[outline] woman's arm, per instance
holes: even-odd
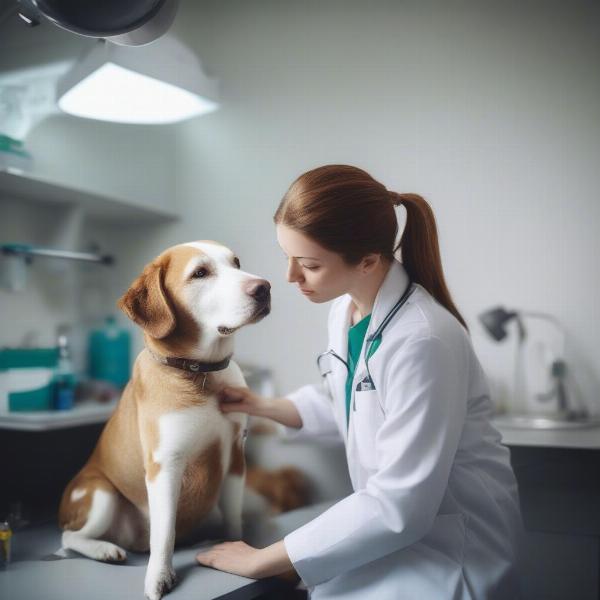
[[[285,426],[281,431],[281,436],[298,441],[303,440],[318,439],[323,443],[341,443],[342,439],[333,410],[332,400],[324,385],[307,385],[282,398],[267,398],[259,396],[245,387],[225,387],[220,394],[220,407],[223,412],[242,412],[253,415],[269,418]]]
[[[303,424],[301,417],[293,402],[286,398],[267,398],[259,396],[246,387],[226,387],[221,392],[221,410],[224,412],[242,412],[252,415],[269,418],[288,427],[297,428],[301,428]]]
[[[213,546],[210,550],[197,554],[196,559],[199,564],[246,577],[257,579],[282,574],[294,568],[287,554],[283,541],[281,540],[263,549],[256,549],[241,541],[224,543]]]

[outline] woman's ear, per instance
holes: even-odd
[[[151,336],[157,339],[162,339],[171,333],[175,327],[176,322],[174,314],[164,289],[164,265],[157,263],[151,263],[131,285],[127,292],[121,297],[117,304],[126,313],[129,318],[139,325]]]
[[[361,272],[365,275],[370,273],[380,264],[381,258],[381,254],[372,253],[363,257],[360,264],[360,268]]]

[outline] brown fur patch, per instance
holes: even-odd
[[[161,339],[170,334],[176,326],[176,316],[171,305],[170,299],[165,287],[165,279],[170,270],[169,266],[170,258],[166,252],[144,268],[140,276],[133,282],[128,290],[118,302],[118,306],[136,323],[142,327],[152,338]]]
[[[215,440],[202,454],[189,462],[184,472],[177,511],[176,532],[176,538],[182,537],[201,521],[210,511],[217,501],[220,488],[223,477],[223,472],[221,464],[221,448],[219,440]]]
[[[184,289],[187,283],[183,276],[186,267],[193,258],[204,255],[200,249],[187,246],[178,246],[170,251],[170,265],[164,281],[165,285],[165,292],[172,307],[175,319],[175,325],[169,335],[159,340],[153,340],[153,346],[160,354],[179,357],[185,357],[190,355],[191,349],[196,347],[200,338],[200,330],[198,324],[187,307],[185,300]]]
[[[236,427],[236,434],[234,437],[233,445],[231,451],[231,459],[229,473],[231,474],[243,476],[246,469],[244,449],[242,439],[238,436],[239,424],[235,423]]]
[[[309,490],[307,481],[301,471],[294,467],[283,467],[277,470],[271,471],[255,466],[249,468],[246,477],[246,484],[267,499],[274,513],[284,512],[304,506],[308,503]]]

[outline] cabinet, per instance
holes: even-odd
[[[537,431],[511,430],[498,427],[503,435],[503,442],[511,449],[511,461],[518,483],[524,530],[520,547],[520,570],[524,600],[561,600],[569,598],[580,600],[599,600],[600,590],[600,426],[574,431]]]

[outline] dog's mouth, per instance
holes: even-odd
[[[270,298],[267,301],[259,305],[252,314],[249,319],[249,320],[236,327],[218,326],[218,332],[222,335],[230,335],[245,325],[257,323],[269,314],[271,309],[270,302]]]

